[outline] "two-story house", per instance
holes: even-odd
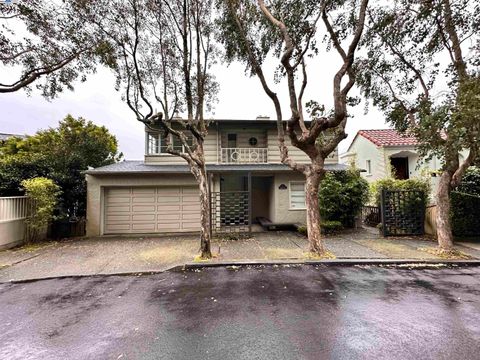
[[[212,196],[212,228],[236,227],[250,230],[252,224],[262,218],[276,224],[287,224],[302,223],[306,222],[304,176],[281,164],[277,138],[276,121],[260,117],[254,120],[209,120],[208,134],[205,140],[205,153],[209,186]],[[180,232],[198,231],[200,210],[197,184],[185,160],[179,157],[166,153],[166,145],[161,132],[145,129],[145,156],[143,161],[125,161],[87,171],[86,175],[88,188],[87,203],[87,235],[92,236],[107,234]],[[347,167],[338,163],[338,154],[336,150],[326,161],[326,170],[342,170]],[[289,154],[298,162],[310,163],[308,157],[300,150],[289,145]],[[173,140],[173,146],[182,146]]]

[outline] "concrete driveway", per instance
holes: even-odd
[[[21,284],[0,284],[1,323],[0,342],[0,359],[300,359],[477,359],[480,351],[480,267],[464,267],[432,269],[383,268],[371,266],[344,267],[340,266],[303,266],[216,268],[138,276],[105,276],[90,278],[71,278],[47,280]]]
[[[79,239],[47,243],[0,252],[0,282],[74,275],[90,275],[124,273],[133,273],[165,270],[175,266],[191,262],[198,253],[199,246],[198,237],[193,235],[176,235],[178,236],[146,237],[106,237],[87,239]],[[213,240],[212,250],[216,257],[210,262],[250,261],[303,260],[308,250],[308,240],[296,232],[280,231],[254,233],[251,237],[234,240]],[[354,231],[348,231],[335,236],[326,237],[327,248],[339,258],[370,259],[437,259],[439,257],[417,249],[436,246],[432,240],[415,238],[382,238],[377,233],[362,229]],[[459,246],[461,251],[475,258],[480,258],[480,249]]]

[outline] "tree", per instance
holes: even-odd
[[[96,34],[89,34],[84,27],[81,19],[73,17],[71,9],[66,2],[34,0],[23,0],[13,4],[1,4],[0,9],[0,64],[7,70],[0,80],[0,93],[8,93],[17,91],[21,89],[30,90],[34,82],[45,98],[53,98],[66,87],[72,91],[74,81],[80,78],[84,82],[86,74],[95,70],[96,59],[106,65],[113,65],[109,45]],[[45,81],[38,82],[43,77]]]
[[[325,174],[324,163],[328,156],[346,136],[345,129],[348,116],[347,105],[354,103],[348,95],[354,85],[356,77],[355,53],[362,35],[368,0],[356,1],[268,1],[258,0],[256,5],[252,2],[245,0],[217,1],[222,12],[220,40],[225,44],[227,61],[238,60],[246,64],[252,75],[258,76],[263,89],[274,105],[277,119],[278,141],[282,163],[305,175],[306,185],[307,228],[310,252],[321,255],[326,252],[320,229],[320,216],[318,198],[320,183]],[[342,60],[338,69],[333,76],[333,109],[328,113],[318,100],[306,102],[307,112],[313,121],[309,123],[305,121],[305,106],[303,97],[307,82],[307,58],[318,54],[317,41],[318,22],[321,18],[325,26],[327,42],[338,52]],[[270,54],[279,58],[281,64],[275,75],[286,76],[289,98],[290,117],[285,127],[283,123],[281,101],[267,80],[263,66],[264,61]],[[292,145],[307,154],[310,160],[310,164],[299,164],[289,156],[285,133]],[[302,80],[298,89],[297,76]]]
[[[119,86],[123,87],[124,100],[135,115],[136,119],[146,125],[149,129],[160,130],[167,145],[167,152],[181,157],[186,161],[199,186],[201,213],[200,219],[201,227],[200,241],[202,258],[211,258],[210,239],[210,198],[204,153],[204,141],[207,134],[207,123],[204,118],[205,111],[214,102],[217,91],[217,85],[210,71],[211,64],[215,61],[216,53],[212,40],[213,28],[212,0],[134,0],[124,1],[112,0],[103,2],[101,7],[92,8],[83,6],[81,1],[77,1],[77,11],[82,17],[95,26],[94,31],[102,32],[115,47],[117,59],[116,73]],[[186,119],[177,118],[177,113],[186,113]],[[162,111],[156,112],[158,106]]]
[[[421,155],[427,159],[436,156],[444,162],[436,196],[439,251],[450,252],[453,246],[450,218],[450,192],[458,186],[465,171],[478,159],[480,142],[480,79],[478,69],[480,62],[479,40],[480,7],[466,0],[460,0],[453,3],[449,0],[421,1],[401,0],[391,4],[380,5],[369,11],[369,29],[363,42],[369,55],[362,62],[362,72],[359,81],[365,95],[373,100],[373,104],[384,111],[388,119],[398,130],[415,135],[421,144],[417,147]],[[469,156],[460,162],[460,152],[463,148],[469,150]]]
[[[0,146],[0,195],[9,196],[22,194],[21,181],[36,177],[45,177],[54,181],[61,188],[62,193],[59,199],[59,216],[85,216],[86,194],[85,176],[81,173],[91,167],[97,167],[107,165],[119,160],[122,155],[117,152],[117,140],[105,127],[95,125],[90,121],[80,118],[76,119],[69,115],[64,120],[60,122],[58,127],[38,132],[34,135],[24,139],[18,138],[10,138]]]

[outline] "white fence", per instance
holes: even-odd
[[[25,220],[32,208],[32,204],[31,200],[24,196],[18,196],[14,197],[6,197],[0,198],[0,249],[11,248],[24,242],[26,234],[26,229]]]

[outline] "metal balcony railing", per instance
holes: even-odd
[[[221,148],[221,156],[220,163],[232,163],[236,164],[241,163],[268,163],[268,148]]]

